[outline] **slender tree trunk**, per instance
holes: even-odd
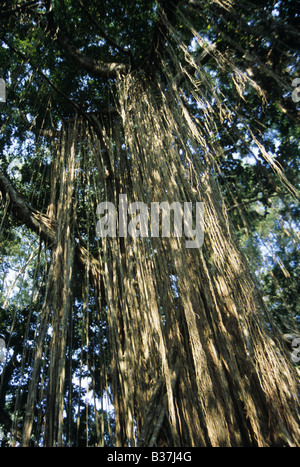
[[[57,208],[57,239],[53,254],[54,273],[53,278],[53,296],[52,300],[53,312],[53,335],[51,351],[46,421],[45,446],[53,447],[63,445],[63,426],[64,392],[67,339],[70,315],[72,307],[72,278],[73,274],[75,245],[74,236],[74,217],[76,213],[76,207],[74,203],[74,190],[76,155],[75,150],[77,138],[77,122],[75,119],[74,128],[70,128],[68,134],[62,133],[61,147],[59,153],[57,174],[60,178],[59,183],[59,196]]]

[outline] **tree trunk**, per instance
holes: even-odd
[[[167,101],[157,88],[151,89],[130,76],[120,81],[120,112],[124,134],[124,143],[117,130],[113,135],[115,146],[107,135],[104,139],[113,171],[113,185],[104,177],[101,183],[105,188],[105,198],[118,206],[118,193],[128,193],[128,201],[203,201],[205,209],[204,221],[205,237],[202,248],[187,249],[183,238],[107,238],[102,241],[107,314],[110,334],[112,390],[116,409],[116,433],[117,445],[135,445],[134,419],[137,425],[137,441],[140,446],[267,446],[297,445],[299,441],[298,384],[293,367],[279,341],[279,336],[270,319],[256,284],[251,275],[246,261],[238,247],[217,185],[212,174],[214,155],[207,153],[201,127],[195,125],[189,115],[182,98],[176,91]],[[189,167],[184,166],[180,154],[185,152]],[[200,157],[198,146],[203,147],[204,157]],[[103,176],[105,172],[105,160],[101,160]]]
[[[47,220],[48,228],[44,230],[45,217],[33,212],[25,202],[21,211],[18,196],[4,176],[0,177],[0,190],[12,196],[11,211],[45,238],[52,237],[52,266],[48,281],[32,378],[29,389],[22,445],[29,446],[33,431],[36,398],[45,335],[51,325],[52,336],[44,443],[47,447],[63,445],[65,387],[64,387],[68,321],[72,308],[72,276],[75,258],[79,262],[94,291],[94,302],[99,297],[106,321],[107,343],[102,341],[101,346],[109,348],[109,371],[104,364],[100,372],[101,387],[112,394],[116,422],[115,437],[117,446],[299,446],[299,389],[296,375],[267,311],[245,259],[237,246],[214,175],[214,160],[219,155],[217,146],[207,148],[204,128],[190,117],[184,98],[176,88],[169,96],[167,101],[159,83],[152,88],[139,79],[129,76],[117,81],[120,118],[110,133],[103,127],[101,140],[83,123],[79,139],[73,126],[62,134],[61,147],[53,158],[57,165],[55,189],[59,195],[56,207],[50,210],[57,218]],[[204,203],[204,242],[201,248],[188,249],[184,238],[118,236],[99,239],[98,258],[93,258],[89,249],[75,244],[73,224],[77,200],[86,187],[75,178],[75,167],[82,171],[87,186],[86,225],[99,199],[99,190],[103,190],[102,197],[119,208],[119,193],[127,194],[128,202],[141,201],[148,203],[156,201]],[[84,305],[88,313],[90,302],[86,293]]]

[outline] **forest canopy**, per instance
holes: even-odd
[[[299,446],[299,409],[300,314],[299,299],[299,112],[300,90],[299,59],[299,8],[295,1],[175,0],[149,1],[15,0],[0,2],[0,294],[0,441],[5,446]],[[198,248],[186,248],[186,237],[164,236],[162,226],[155,235],[143,235],[141,215],[139,236],[99,236],[99,203],[109,203],[120,210],[125,195],[129,203],[187,203],[203,203],[203,241]]]

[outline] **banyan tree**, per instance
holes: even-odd
[[[299,121],[296,67],[299,47],[295,2],[269,2],[222,0],[127,1],[35,0],[2,2],[0,13],[0,72],[6,83],[6,102],[0,103],[1,133],[0,191],[1,195],[1,297],[0,332],[6,348],[1,366],[0,423],[3,441],[12,446],[299,446],[299,376],[274,315],[268,308],[258,277],[252,269],[240,241],[239,228],[249,230],[248,214],[254,197],[267,202],[274,213],[279,204],[287,211],[296,209],[299,198],[296,176],[297,125]],[[109,236],[99,233],[100,205],[115,208],[115,224]],[[196,224],[184,229],[186,213],[201,220],[201,242],[191,243]],[[237,188],[241,179],[232,166],[238,160],[247,187],[248,199]],[[126,220],[118,216],[123,201],[137,209],[126,211]],[[153,202],[159,207],[159,226],[150,214]],[[169,218],[170,235],[163,235],[163,214]],[[297,322],[291,311],[289,329],[295,331]],[[187,206],[177,218],[173,207]],[[294,154],[284,150],[293,143]],[[194,209],[201,203],[201,212]]]

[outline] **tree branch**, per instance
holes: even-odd
[[[52,6],[52,1],[47,0],[46,3],[48,22],[48,28],[56,39],[59,44],[70,58],[72,58],[79,67],[92,74],[99,77],[112,78],[116,77],[120,73],[126,73],[127,69],[127,64],[116,62],[105,62],[92,59],[78,49],[73,43],[61,30],[59,26],[55,24]]]
[[[0,11],[0,20],[9,18],[15,14],[27,9],[28,8],[39,4],[40,3],[36,0],[32,0],[24,3],[23,4],[10,9],[5,10],[5,9]]]
[[[7,195],[10,201],[8,209],[16,219],[20,221],[30,229],[40,236],[41,239],[45,241],[48,246],[53,245],[56,241],[56,223],[51,220],[49,216],[43,214],[31,207],[28,203],[16,189],[8,178],[0,168],[0,191],[5,199]],[[101,264],[79,241],[76,243],[75,258],[80,268],[84,269],[88,262],[90,266],[90,281],[94,287],[99,285],[99,281],[102,275]]]
[[[76,2],[82,9],[88,17],[91,22],[98,30],[102,37],[106,40],[107,44],[111,46],[120,52],[121,54],[129,56],[130,58],[131,63],[135,62],[134,61],[134,58],[131,50],[129,49],[125,49],[118,44],[108,36],[104,30],[95,18],[90,12],[87,7],[83,4],[81,0],[75,0]]]
[[[5,198],[8,195],[10,201],[9,206],[9,210],[14,216],[16,218],[40,236],[44,240],[48,243],[53,244],[55,241],[55,234],[54,227],[49,217],[40,213],[31,207],[23,197],[18,192],[11,182],[0,168],[0,190]]]
[[[73,59],[79,67],[92,74],[99,77],[112,78],[127,71],[127,66],[122,63],[114,62],[110,63],[92,59],[84,54],[78,49],[74,45],[58,28],[56,31],[56,37],[58,42],[65,51],[69,57]]]
[[[25,61],[30,64],[37,74],[45,80],[54,90],[71,104],[78,112],[80,114],[88,118],[87,115],[78,104],[71,99],[55,85],[54,84],[34,63],[21,52],[12,45],[4,36],[0,36],[0,39],[14,52]]]

